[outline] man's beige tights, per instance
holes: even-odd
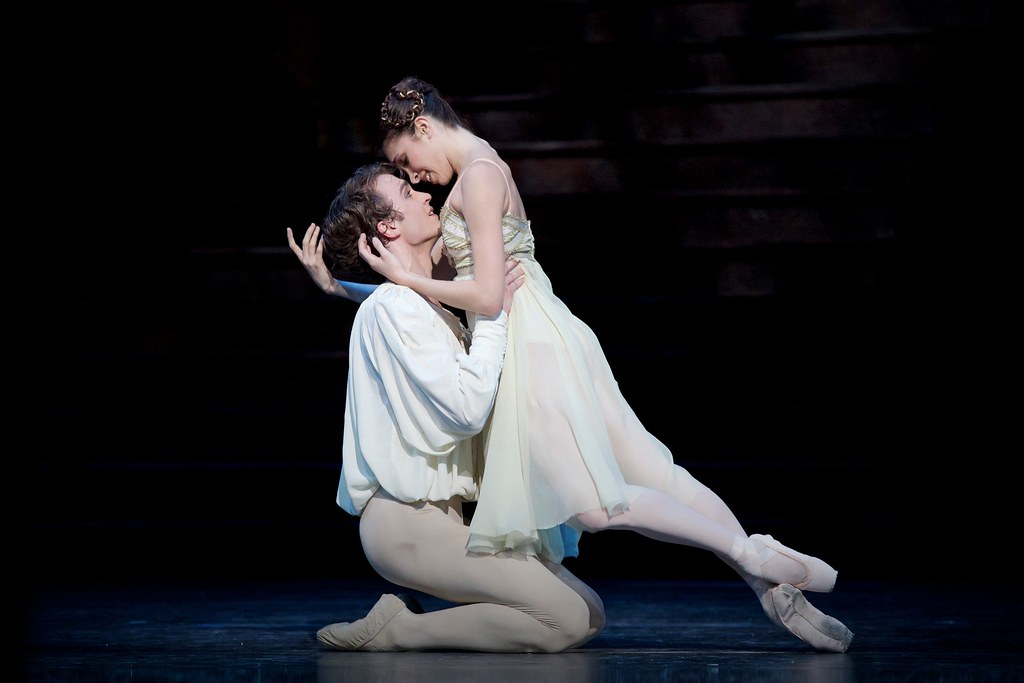
[[[372,567],[386,580],[460,605],[423,614],[401,613],[382,634],[399,650],[451,649],[502,652],[559,652],[582,644],[598,634],[605,624],[603,604],[595,592],[563,567],[530,556],[502,553],[495,555],[473,555],[466,552],[469,532],[458,500],[447,503],[402,503],[380,491],[371,499],[360,517],[360,537],[365,554]]]

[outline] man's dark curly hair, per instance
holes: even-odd
[[[374,162],[358,168],[339,189],[329,208],[321,226],[325,262],[334,276],[341,279],[382,281],[381,277],[369,267],[359,254],[358,243],[361,234],[365,234],[368,240],[377,235],[386,246],[387,240],[376,231],[379,221],[393,220],[402,218],[391,203],[375,191],[376,179],[382,175],[391,175],[405,180],[405,175],[399,167],[387,162]]]

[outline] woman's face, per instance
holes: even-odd
[[[435,137],[427,133],[421,133],[415,136],[409,133],[403,133],[385,143],[383,151],[388,160],[404,170],[413,185],[423,182],[439,185],[448,185],[454,173]]]

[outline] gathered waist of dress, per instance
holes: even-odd
[[[508,258],[512,258],[521,263],[527,262],[534,267],[540,267],[532,253],[527,253],[515,254],[508,254]],[[471,266],[463,268],[457,268],[456,274],[453,279],[457,281],[469,279],[473,279],[474,274]]]

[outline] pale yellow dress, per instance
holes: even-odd
[[[507,348],[492,417],[484,433],[485,465],[477,504],[470,527],[469,551],[487,553],[513,550],[559,561],[566,555],[575,555],[578,532],[564,525],[577,513],[604,507],[612,516],[625,510],[636,493],[629,483],[658,488],[658,482],[668,479],[674,461],[670,450],[644,428],[622,395],[596,335],[553,292],[552,285],[536,258],[530,222],[509,213],[503,217],[502,228],[505,254],[518,260],[526,274],[524,285],[516,292],[509,317]],[[473,278],[473,261],[467,221],[446,203],[440,211],[442,238],[457,273],[455,280]],[[467,313],[470,330],[474,325],[474,314]]]

